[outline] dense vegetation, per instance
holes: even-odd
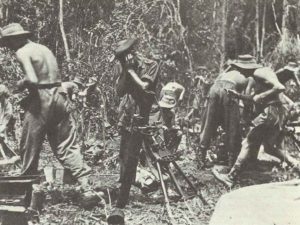
[[[99,86],[103,93],[102,100],[106,102],[104,109],[109,116],[110,123],[114,122],[114,113],[110,113],[116,109],[118,102],[114,92],[115,77],[113,71],[113,64],[109,60],[118,41],[128,37],[134,36],[139,38],[139,49],[144,56],[162,61],[161,83],[174,79],[185,85],[188,90],[193,90],[193,78],[203,72],[203,66],[209,70],[208,79],[215,77],[223,67],[226,60],[233,59],[239,54],[249,53],[255,55],[261,62],[272,65],[276,69],[284,64],[289,60],[297,60],[300,47],[298,29],[300,4],[295,0],[213,0],[209,1],[201,0],[59,0],[0,0],[0,22],[2,26],[12,22],[18,22],[35,34],[33,40],[46,45],[54,52],[57,57],[64,80],[69,80],[77,76],[83,77],[86,82],[93,78],[98,81]],[[11,86],[23,75],[10,54],[1,54],[1,78]],[[189,104],[193,94],[187,92],[185,104]]]

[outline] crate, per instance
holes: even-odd
[[[32,189],[32,184],[38,182],[40,177],[36,176],[19,176],[17,177],[0,177],[0,212],[6,211],[11,212],[23,212],[30,205]]]

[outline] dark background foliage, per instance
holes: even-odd
[[[213,0],[209,1],[201,0],[63,0],[63,23],[70,54],[70,60],[66,60],[66,54],[59,23],[59,0],[0,0],[0,22],[2,26],[12,22],[20,23],[34,34],[33,40],[46,45],[54,52],[57,57],[62,75],[64,80],[69,80],[81,75],[87,83],[91,78],[97,80],[104,97],[107,111],[115,111],[118,101],[114,91],[115,76],[113,72],[113,64],[109,60],[118,41],[128,37],[139,37],[139,51],[146,57],[162,61],[161,83],[171,80],[177,81],[185,85],[188,91],[186,99],[192,100],[192,93],[194,77],[201,74],[199,67],[207,67],[209,79],[213,79],[223,69],[222,64],[228,59],[235,59],[237,55],[249,53],[254,55],[263,62],[277,69],[291,59],[298,60],[299,46],[298,40],[299,8],[299,1],[285,0]],[[8,50],[2,49],[0,70],[3,81],[12,86],[23,75]]]

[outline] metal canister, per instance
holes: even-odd
[[[43,208],[44,203],[45,199],[45,192],[41,189],[37,187],[34,187],[32,192],[32,196],[30,206],[30,208],[39,212],[41,212],[41,211]]]

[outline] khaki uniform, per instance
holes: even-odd
[[[120,97],[122,98],[119,109],[119,123],[121,135],[120,152],[119,156],[120,160],[120,183],[121,181],[120,193],[117,202],[117,207],[122,208],[127,204],[129,196],[130,189],[135,180],[137,166],[139,158],[139,155],[143,139],[142,134],[131,129],[132,122],[134,114],[138,114],[141,118],[138,123],[138,125],[144,125],[148,123],[152,105],[155,99],[154,96],[143,91],[131,80],[127,71],[118,63],[116,70],[119,76],[119,79],[117,83],[117,91]],[[143,81],[149,81],[149,90],[154,92],[157,82],[158,63],[151,61],[144,61],[136,57],[134,69]]]
[[[222,126],[226,134],[225,137],[225,153],[231,153],[232,162],[237,155],[240,148],[241,139],[240,120],[240,114],[238,100],[230,98],[224,89],[229,89],[236,90],[236,84],[233,82],[222,80],[217,80],[210,89],[208,103],[207,107],[205,109],[203,117],[203,124],[201,125],[200,142],[200,148],[206,151],[209,146],[211,140],[216,134],[218,126]]]
[[[84,163],[82,154],[76,140],[77,136],[75,122],[71,113],[70,102],[66,92],[58,85],[51,87],[50,84],[47,88],[33,89],[28,97],[27,105],[25,109],[25,116],[24,120],[20,146],[21,150],[21,155],[23,162],[22,175],[28,175],[37,174],[39,156],[45,136],[47,136],[49,142],[52,150],[59,161],[64,167],[69,170],[76,179],[80,178],[90,174],[90,168]]]
[[[281,133],[283,129],[284,122],[285,122],[288,116],[288,110],[278,99],[278,102],[275,102],[266,106],[261,112],[252,122],[254,126],[249,132],[246,137],[243,141],[241,151],[234,165],[235,169],[240,169],[247,161],[251,156],[256,159],[259,149],[262,144],[269,153],[276,154],[276,151],[281,151],[282,138]],[[285,157],[287,157],[288,161],[292,158],[285,152]],[[270,151],[274,151],[274,145],[277,145],[278,149],[274,152],[269,152]]]

